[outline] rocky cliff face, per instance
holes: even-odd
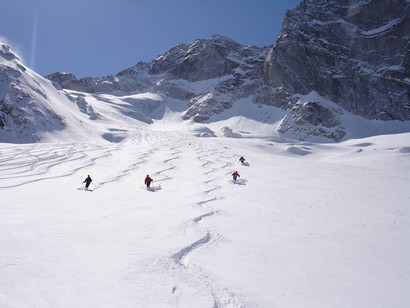
[[[287,94],[305,94],[314,91],[335,102],[348,111],[369,119],[392,120],[410,120],[410,114],[410,4],[408,0],[305,0],[295,9],[287,12],[279,38],[267,56],[264,69],[264,81],[274,88],[279,87]],[[300,107],[295,113],[304,112]]]
[[[110,76],[99,78],[85,78],[77,80],[74,75],[65,73],[56,73],[46,77],[65,88],[90,93],[135,93],[145,91],[164,94],[169,97],[187,101],[189,107],[184,116],[185,120],[191,118],[198,122],[206,121],[211,115],[220,113],[231,107],[234,101],[253,95],[262,83],[263,66],[269,47],[261,48],[253,46],[244,46],[228,38],[218,35],[214,35],[209,39],[199,39],[189,44],[180,44],[148,63],[141,62],[119,73],[115,76]]]

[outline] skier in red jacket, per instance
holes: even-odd
[[[233,180],[236,181],[238,176],[239,177],[240,177],[239,173],[236,171],[233,173],[232,172]]]
[[[147,187],[148,188],[149,188],[151,183],[153,180],[153,179],[148,176],[150,175],[147,175],[144,182]]]

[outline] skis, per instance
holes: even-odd
[[[246,179],[238,178],[235,180],[230,180],[231,183],[239,185],[246,185],[247,180]]]
[[[79,190],[93,192],[93,189],[83,187],[80,187],[76,189]]]
[[[162,190],[162,189],[161,185],[157,184],[159,185],[155,185],[148,187],[146,187],[147,190],[153,192],[160,190]]]

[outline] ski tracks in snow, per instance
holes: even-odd
[[[71,176],[80,170],[96,165],[96,161],[112,155],[118,148],[107,147],[99,145],[81,145],[67,144],[59,145],[37,144],[35,145],[21,145],[2,148],[0,152],[0,189],[17,187],[39,181],[47,180]],[[71,168],[66,168],[68,163]]]
[[[134,156],[128,154],[131,150],[124,144],[91,145],[77,144],[42,144],[9,146],[0,148],[0,189],[17,187],[39,181],[69,177],[83,169],[88,171],[92,167],[110,166],[116,164],[115,168],[102,168],[106,173],[93,176],[96,183],[96,189],[108,184],[116,182],[140,168],[155,166],[159,168],[152,171],[156,182],[165,182],[173,179],[174,171],[180,172],[184,155],[191,155],[199,163],[202,173],[197,176],[202,182],[202,193],[194,205],[204,210],[201,215],[192,217],[186,227],[195,229],[195,233],[203,234],[191,243],[175,250],[168,255],[158,259],[154,264],[162,268],[176,279],[170,291],[176,302],[182,296],[190,296],[184,291],[184,285],[179,284],[181,280],[200,294],[207,294],[207,298],[211,301],[214,308],[231,307],[235,308],[245,306],[243,299],[223,285],[218,278],[209,273],[195,262],[194,255],[219,243],[221,236],[211,224],[207,223],[210,218],[220,212],[217,207],[219,201],[224,200],[224,196],[218,193],[221,189],[225,179],[231,172],[230,168],[236,156],[232,154],[226,149],[207,148],[199,143],[195,146],[185,147],[183,136],[166,136],[148,134],[140,138],[139,142],[145,142],[149,145],[142,150],[136,148]],[[163,151],[168,152],[168,157],[163,160]],[[158,150],[162,151],[159,159],[155,154]],[[118,158],[123,161],[118,164]]]
[[[198,161],[202,174],[197,174],[203,188],[201,195],[194,205],[201,208],[204,213],[198,216],[193,217],[182,226],[185,230],[187,228],[195,230],[187,230],[188,234],[202,234],[194,241],[180,248],[172,250],[169,254],[146,260],[145,271],[150,267],[154,273],[167,273],[170,285],[169,294],[177,305],[184,301],[184,297],[188,298],[194,294],[209,303],[214,308],[230,307],[234,308],[245,307],[247,303],[243,299],[221,283],[219,279],[200,266],[195,260],[194,255],[218,244],[222,236],[206,220],[219,213],[217,206],[218,202],[226,198],[217,192],[222,188],[221,183],[227,182],[223,179],[230,175],[235,155],[230,153],[225,149],[208,149],[198,143],[196,146],[189,143],[189,147],[181,146],[174,135],[167,139],[167,144],[158,144],[158,140],[165,140],[157,136],[148,135],[146,140],[153,145],[153,152],[149,159],[149,164],[143,167],[153,166],[158,167],[151,172],[154,182],[168,182],[175,179],[175,174],[183,174],[183,163],[187,157]],[[126,276],[126,280],[132,280],[140,274],[132,272]],[[198,303],[202,301],[198,298]],[[164,155],[168,158],[163,159]]]
[[[181,158],[178,154],[182,153],[181,152],[181,151],[174,148],[171,148],[170,158],[166,159],[162,161],[162,164],[165,165],[165,168],[155,172],[154,175],[159,176],[159,179],[156,179],[155,182],[159,182],[168,180],[172,179],[172,176],[167,175],[167,172],[172,170],[176,168],[175,164],[170,163],[174,160],[180,159]]]
[[[213,308],[232,307],[244,307],[245,305],[243,301],[226,287],[221,284],[218,279],[213,277],[197,264],[191,260],[190,256],[200,250],[205,249],[210,245],[217,245],[220,237],[219,233],[211,225],[206,223],[206,219],[218,214],[219,210],[211,206],[226,197],[215,194],[222,188],[214,182],[230,173],[227,168],[232,165],[232,161],[235,156],[224,151],[216,150],[210,150],[198,147],[195,153],[196,158],[200,161],[205,179],[203,183],[204,188],[202,198],[196,202],[196,205],[204,209],[205,213],[196,217],[192,218],[190,226],[203,230],[204,235],[197,240],[172,254],[171,257],[178,270],[177,272],[184,275],[186,280],[198,288],[206,290],[213,301]],[[172,289],[172,294],[177,294],[178,287],[176,284]]]
[[[98,189],[107,184],[110,183],[116,182],[123,178],[123,177],[128,176],[134,171],[139,168],[140,165],[144,165],[147,161],[149,156],[150,156],[154,150],[150,149],[138,155],[134,158],[132,160],[133,162],[127,165],[123,168],[121,170],[115,171],[115,173],[111,175],[105,176],[104,176],[103,180],[99,181],[97,186],[96,189]]]
[[[5,147],[0,150],[0,189],[16,187],[40,181],[49,180],[71,176],[82,170],[90,169],[87,173],[94,167],[100,167],[105,164],[114,164],[111,160],[117,160],[116,164],[118,168],[105,168],[105,173],[109,169],[109,173],[92,175],[95,184],[95,190],[109,183],[117,182],[122,178],[128,175],[142,164],[146,163],[149,155],[151,155],[153,150],[149,149],[141,153],[137,151],[135,157],[129,158],[125,157],[124,162],[118,164],[118,156],[123,156],[123,146],[110,144],[106,145],[90,145],[68,144],[54,145],[56,144],[37,144],[35,145],[22,145]]]

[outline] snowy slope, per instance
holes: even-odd
[[[409,302],[410,272],[409,192],[410,146],[409,122],[386,122],[366,120],[348,113],[314,92],[293,98],[300,107],[315,102],[335,112],[346,132],[342,143],[330,143],[320,134],[321,124],[299,130],[299,119],[290,111],[252,102],[252,97],[243,96],[229,108],[199,123],[184,118],[190,102],[160,92],[116,93],[107,94],[62,90],[26,67],[3,44],[1,53],[0,112],[0,307],[315,307],[407,307]],[[184,85],[205,93],[211,83],[223,81],[217,78],[212,80],[189,82]],[[154,177],[154,190],[148,191],[142,184],[147,173]],[[88,174],[94,179],[90,190],[84,190],[82,182]],[[234,183],[230,175],[236,169],[242,176]],[[239,165],[238,158],[243,154],[249,165]]]
[[[18,143],[27,142],[35,142],[41,140],[43,136],[49,134],[71,136],[83,131],[88,127],[81,122],[86,119],[78,110],[77,106],[63,90],[59,90],[50,82],[25,66],[15,54],[11,51],[9,47],[0,43],[0,142],[14,142]],[[81,141],[81,134],[77,137]]]
[[[167,108],[165,120],[127,128],[126,137],[115,142],[72,142],[70,137],[55,142],[19,145],[0,143],[0,188],[2,199],[0,209],[0,307],[315,307],[408,307],[410,280],[410,221],[408,184],[410,180],[410,134],[383,135],[333,144],[307,142],[277,137],[258,136],[241,131],[242,138],[229,138],[213,127],[182,122]],[[243,124],[234,117],[220,120],[234,131]],[[100,130],[120,134],[126,131],[113,131],[112,122],[100,120]],[[154,191],[147,191],[142,184],[146,173],[154,179]],[[80,190],[88,173],[93,179],[90,191]],[[240,173],[242,182],[234,184],[229,176],[235,169]],[[247,131],[262,133],[265,128],[254,129],[249,118]],[[113,111],[95,103],[95,110],[99,113]],[[249,166],[239,165],[238,158],[242,155],[248,160]]]

